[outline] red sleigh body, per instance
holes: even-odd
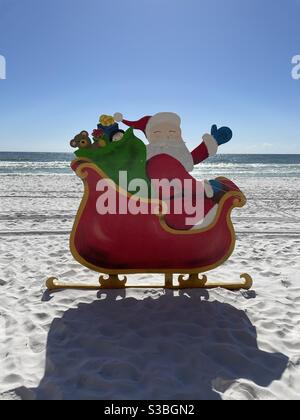
[[[225,194],[218,206],[218,211],[214,221],[211,225],[202,229],[185,231],[178,231],[168,227],[164,220],[163,214],[110,214],[100,215],[97,211],[97,201],[100,195],[97,191],[97,185],[99,181],[106,180],[106,176],[95,164],[73,161],[72,168],[83,181],[85,188],[84,197],[77,215],[71,236],[70,245],[72,254],[77,261],[88,268],[98,272],[109,274],[158,273],[175,273],[190,274],[207,272],[223,264],[231,255],[234,249],[236,238],[231,219],[231,213],[234,208],[244,206],[246,202],[244,195],[238,189]],[[119,189],[115,184],[108,182],[107,186],[120,198],[129,204],[133,198],[127,191]],[[144,199],[141,206],[148,207],[154,204],[159,205],[162,209],[163,203],[154,203]]]

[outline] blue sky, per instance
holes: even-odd
[[[208,131],[213,123],[230,126],[235,134],[233,141],[222,147],[222,153],[300,153],[300,81],[291,79],[292,57],[300,53],[300,34],[299,30],[300,0],[51,0],[0,0],[0,55],[5,56],[7,64],[7,80],[0,80],[0,151],[69,151],[69,140],[82,129],[93,130],[100,114],[121,111],[128,120],[163,111],[173,111],[182,116],[184,136],[191,148],[199,144],[202,134]]]

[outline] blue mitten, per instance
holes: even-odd
[[[211,134],[217,142],[219,146],[220,145],[227,143],[232,139],[233,135],[233,133],[231,129],[227,127],[222,127],[218,129],[217,125],[213,125],[211,130]]]

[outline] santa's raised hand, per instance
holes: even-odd
[[[192,155],[195,166],[196,165],[217,154],[219,146],[229,142],[233,138],[233,133],[231,129],[227,127],[222,127],[218,129],[217,125],[213,125],[211,129],[211,134],[206,134],[202,137],[203,141],[197,148],[193,150]]]

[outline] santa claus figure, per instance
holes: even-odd
[[[205,134],[202,139],[202,143],[192,152],[189,151],[182,136],[181,123],[180,117],[174,113],[165,112],[151,116],[147,116],[135,121],[131,121],[124,119],[123,115],[119,113],[115,114],[114,118],[116,122],[121,122],[130,127],[143,131],[149,143],[147,146],[147,171],[148,175],[151,180],[174,179],[179,179],[183,184],[185,179],[190,181],[192,186],[190,193],[197,201],[197,192],[199,192],[199,181],[197,181],[189,174],[194,168],[194,166],[217,154],[219,146],[228,142],[232,139],[233,133],[228,127],[218,128],[215,124],[212,128],[210,134]],[[230,186],[216,180],[204,181],[205,200],[204,198],[204,216],[209,216],[217,204],[225,193],[230,190]],[[195,227],[186,223],[186,215],[176,215],[171,212],[167,219],[168,224],[172,227],[178,229],[189,229]],[[167,197],[159,197],[165,199]]]

